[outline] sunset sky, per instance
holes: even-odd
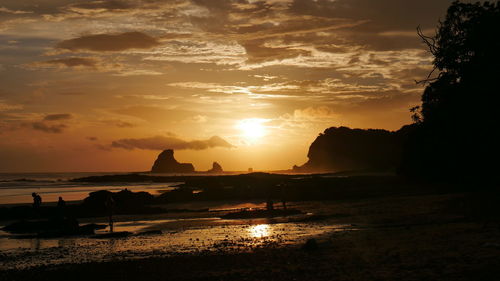
[[[0,0],[0,172],[97,171],[147,171],[161,149],[173,148],[179,162],[192,162],[197,170],[207,170],[215,160],[226,170],[268,170],[287,169],[306,161],[309,145],[325,128],[336,126],[397,130],[403,125],[411,122],[409,108],[418,104],[423,87],[414,82],[427,76],[433,60],[416,34],[419,25],[426,34],[433,35],[439,19],[443,18],[450,1],[440,0],[407,1],[399,0],[296,0],[240,1],[208,0],[138,1]]]

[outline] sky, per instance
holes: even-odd
[[[433,35],[439,20],[443,18],[451,1],[439,0],[406,1],[402,0],[279,0],[253,1],[205,0],[139,1],[0,0],[0,172],[148,171],[161,149],[174,148],[177,161],[194,163],[196,170],[208,170],[215,160],[226,170],[279,170],[306,163],[309,144],[328,127],[341,126],[395,130],[411,122],[409,108],[418,105],[424,87],[414,81],[424,79],[432,68],[432,57],[416,34],[417,25],[428,35]]]

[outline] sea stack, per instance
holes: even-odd
[[[210,173],[222,173],[223,171],[222,167],[221,166],[221,165],[216,162],[213,162],[212,168],[209,170],[207,171]]]
[[[174,151],[171,149],[167,149],[160,153],[154,163],[152,167],[151,172],[156,173],[192,173],[195,171],[194,166],[190,163],[179,163],[174,157]]]

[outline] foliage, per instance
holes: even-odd
[[[485,172],[486,164],[496,145],[491,129],[497,126],[495,122],[496,101],[500,88],[497,81],[500,63],[500,3],[462,3],[455,1],[449,7],[445,20],[439,23],[436,35],[432,37],[426,36],[418,29],[420,36],[434,57],[434,70],[439,72],[436,78],[428,78],[423,81],[427,86],[422,96],[422,106],[412,109],[415,125],[408,136],[401,171],[405,173],[434,178],[452,177],[461,178],[468,173]]]

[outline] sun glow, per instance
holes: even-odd
[[[237,126],[238,128],[242,133],[242,134],[246,139],[251,140],[256,140],[261,138],[266,135],[266,127],[262,124],[268,121],[265,119],[256,118],[252,118],[250,119],[244,119],[239,122]]]
[[[254,238],[260,238],[269,236],[271,231],[270,228],[271,227],[267,224],[259,224],[261,225],[256,225],[252,226],[249,228],[250,236]]]

